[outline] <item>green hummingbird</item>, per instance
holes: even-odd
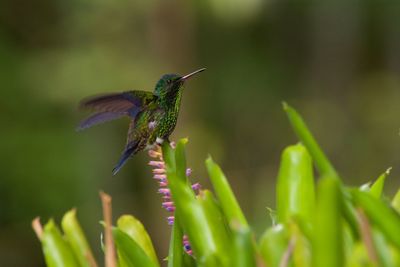
[[[97,112],[81,122],[76,130],[82,130],[101,123],[127,116],[130,120],[125,149],[112,172],[113,176],[120,170],[129,158],[140,151],[154,147],[156,144],[160,145],[165,140],[169,142],[169,137],[172,133],[176,125],[179,112],[184,82],[196,74],[206,70],[203,68],[183,76],[175,74],[169,74],[163,75],[157,83],[153,92],[135,90],[101,95],[87,98],[82,101],[80,107],[90,109]]]

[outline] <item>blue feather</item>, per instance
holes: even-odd
[[[125,164],[131,155],[137,152],[136,150],[139,142],[135,141],[131,141],[126,147],[120,159],[117,164],[114,168],[112,172],[113,175],[115,175]]]
[[[97,113],[89,117],[81,122],[78,126],[76,130],[79,131],[89,128],[95,125],[103,123],[108,121],[117,119],[127,114],[125,113],[105,112],[100,112],[102,113]]]

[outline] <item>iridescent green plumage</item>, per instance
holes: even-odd
[[[117,173],[125,163],[128,158],[140,151],[148,147],[152,147],[157,143],[161,143],[169,138],[175,128],[179,112],[184,82],[189,78],[206,69],[201,69],[184,76],[180,76],[176,74],[167,74],[161,77],[157,84],[153,93],[145,91],[132,91],[98,96],[87,99],[82,102],[82,107],[93,109],[98,112],[85,120],[79,125],[78,130],[85,129],[97,124],[116,119],[126,115],[130,118],[130,124],[127,137],[127,143],[120,159],[113,171],[113,175]]]

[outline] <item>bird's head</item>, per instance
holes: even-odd
[[[177,74],[167,74],[163,75],[159,81],[157,83],[154,92],[155,95],[162,97],[171,98],[175,98],[178,92],[182,89],[185,82],[187,80],[196,74],[201,72],[205,70],[205,68],[203,68],[183,76],[181,76]]]

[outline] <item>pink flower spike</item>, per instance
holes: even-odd
[[[172,202],[163,202],[162,205],[164,207],[173,207],[174,205],[175,204],[171,201]]]
[[[152,177],[155,179],[160,180],[165,180],[167,178],[165,174],[156,174]]]
[[[165,169],[153,169],[153,174],[165,174]]]
[[[149,161],[148,165],[160,168],[160,169],[164,169],[165,167],[165,163],[162,161]]]
[[[153,150],[149,150],[148,153],[150,157],[155,158],[161,158],[162,154],[160,152]]]
[[[185,251],[188,255],[192,255],[192,252],[190,244],[189,245],[185,245],[184,247]]]
[[[170,194],[170,190],[166,188],[160,188],[158,191],[158,192],[167,196],[171,195]]]
[[[152,166],[153,178],[159,182],[159,186],[158,193],[162,194],[162,207],[169,212],[174,212],[176,208],[172,199],[171,192],[169,188],[167,188],[168,182],[166,172],[166,164],[163,160],[162,153],[162,148],[159,146],[155,146],[148,151],[149,156],[154,159],[148,162],[148,165]],[[192,255],[192,251],[190,243],[186,234],[183,237],[183,246],[185,251],[188,255]],[[198,195],[197,191],[201,189],[200,183],[196,183],[190,186]],[[174,216],[168,216],[167,219],[168,225],[173,225],[175,221]],[[187,177],[191,176],[192,172],[191,168],[187,168],[185,173]],[[176,143],[171,141],[170,146],[174,149],[176,149]]]
[[[159,186],[161,187],[165,187],[169,184],[166,182],[159,182]]]
[[[170,216],[166,218],[168,219],[167,220],[169,225],[173,225],[174,223],[174,216]]]
[[[183,238],[183,243],[184,249],[187,254],[192,255],[192,251],[191,248],[187,235],[184,235]]]
[[[168,202],[172,201],[172,200],[169,196],[165,196],[161,198],[164,199],[161,201]]]
[[[192,189],[195,190],[200,190],[201,188],[201,187],[200,183],[196,183],[192,185]]]
[[[174,212],[175,211],[175,207],[168,207],[165,209],[169,212]]]

